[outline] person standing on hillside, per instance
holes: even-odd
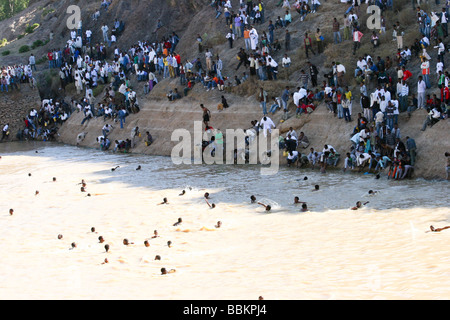
[[[310,49],[313,54],[314,55],[316,54],[313,49],[312,46],[312,41],[308,34],[309,33],[305,33],[304,39],[304,43],[305,49],[306,57],[309,58],[308,52]]]
[[[309,66],[309,71],[311,79],[312,86],[315,87],[317,86],[317,80],[318,72],[317,67],[310,62],[308,62]]]
[[[421,70],[422,68],[422,75],[426,84],[426,87],[429,88],[431,87],[429,78],[430,72],[430,64],[428,60],[424,57],[422,59]]]
[[[447,6],[447,11],[446,8],[442,8],[442,12],[440,14],[440,22],[442,26],[444,33],[444,37],[447,37],[448,35],[448,26],[449,16],[447,12],[448,8],[448,3]]]
[[[36,64],[35,57],[32,53],[29,58],[29,63],[31,71],[34,67],[35,72],[36,70]]]
[[[324,37],[323,37],[319,28],[317,28],[315,35],[315,37],[317,45],[317,50],[318,54],[322,53],[323,52],[324,44],[323,46]]]
[[[353,33],[353,55],[355,55],[356,51],[360,46],[360,42],[363,35],[358,29],[355,29]]]
[[[333,33],[334,43],[337,44],[342,42],[340,31],[340,25],[336,18],[334,18],[332,27]]]
[[[233,33],[231,28],[230,27],[228,34],[227,32],[226,39],[227,39],[229,43],[229,47],[230,49],[233,48],[233,42],[235,37],[234,33]]]
[[[419,79],[417,84],[418,104],[418,109],[421,109],[425,107],[426,90],[427,86],[422,76],[419,76]]]
[[[249,33],[251,44],[251,50],[255,51],[258,45],[258,41],[259,37],[257,30],[253,27],[252,27]]]
[[[263,115],[266,116],[268,114],[267,111],[266,105],[267,101],[267,93],[261,86],[258,96],[258,100],[263,111]]]
[[[205,55],[206,61],[206,63],[207,71],[211,71],[212,69],[212,58],[213,54],[208,50],[210,49],[206,49]]]
[[[399,49],[403,49],[403,40],[404,32],[402,27],[401,27],[399,22],[397,21],[395,25],[394,24],[394,29],[396,33],[397,47]]]
[[[101,28],[101,30],[103,34],[103,39],[105,43],[108,43],[109,39],[108,38],[108,31],[109,29],[107,25],[106,24],[102,24],[104,25]]]
[[[290,33],[288,29],[286,29],[285,36],[285,49],[286,51],[290,51],[291,47],[290,48],[291,37]]]

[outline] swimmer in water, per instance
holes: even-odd
[[[320,187],[318,186],[320,185],[315,185],[313,192],[314,191],[318,191]]]
[[[306,176],[302,179],[304,180],[308,180],[308,177]]]
[[[108,252],[110,247],[109,244],[105,244],[104,249],[105,247],[105,252]]]
[[[137,170],[141,170],[141,166],[140,165],[135,169]]]
[[[10,209],[9,210],[9,214],[12,215],[13,215],[14,211],[12,208]]]
[[[91,232],[93,233],[97,233],[95,231],[95,227],[91,227]]]
[[[62,234],[58,234],[58,237],[56,238],[61,239],[63,238],[63,235]]]
[[[161,259],[160,255],[156,255],[154,260],[161,260]]]
[[[450,226],[446,226],[441,228],[435,228],[432,226],[430,226],[430,230],[433,232],[439,232],[443,230],[448,229],[450,228]]]
[[[261,296],[260,295],[258,299],[260,300],[264,300],[265,299]]]
[[[56,177],[54,177],[52,178],[53,182],[56,182]]]
[[[299,197],[296,196],[294,199],[294,204],[305,204],[306,202],[299,201]]]
[[[165,204],[169,204],[167,198],[163,198],[163,202],[158,204],[159,205]]]
[[[40,193],[39,192],[37,189],[35,192],[35,196],[36,196]]]
[[[208,205],[211,209],[214,209],[215,208],[215,204],[214,203],[210,204],[207,200],[207,198],[205,198],[205,200]]]
[[[28,173],[28,176],[32,176],[32,174],[30,173]]]
[[[215,226],[215,228],[220,228],[222,224],[221,220],[220,222],[219,220]]]
[[[207,191],[204,195],[205,200],[206,199],[211,199],[209,197],[210,195]]]
[[[250,198],[251,199],[251,203],[255,203],[256,202],[256,198],[253,194]]]
[[[76,243],[74,241],[71,245],[71,249],[73,249],[77,247]]]
[[[172,242],[170,241],[168,241],[167,244],[169,248],[171,248]]]
[[[104,238],[101,236],[98,237],[99,243],[103,243],[104,242]]]
[[[378,193],[380,191],[369,190],[368,193],[370,195],[374,195]]]
[[[82,192],[86,192],[85,187],[81,187],[80,190]]]
[[[101,263],[103,264],[107,264],[109,262],[107,258],[105,258],[104,262]]]
[[[129,242],[128,239],[123,239],[123,243],[124,245],[128,245],[135,244],[133,242]]]
[[[304,203],[303,202],[301,211],[303,212],[307,212],[308,210],[307,205],[308,204]]]
[[[154,230],[154,236],[153,234],[152,238],[156,238],[159,237],[157,230]]]
[[[146,239],[144,242],[145,247],[149,247],[150,245],[148,241]]]
[[[177,226],[182,223],[182,218],[178,218],[178,221],[177,222],[173,224],[173,226]]]
[[[161,268],[161,274],[164,275],[170,273],[175,273],[176,271],[175,269],[171,269],[168,271],[167,272],[166,268]]]
[[[370,202],[368,201],[362,204],[360,201],[357,201],[356,204],[356,206],[350,209],[353,210],[357,210],[363,206],[364,205],[368,204]]]
[[[271,210],[271,206],[270,205],[266,205],[262,203],[259,202],[257,203],[265,207],[266,211],[270,211]]]
[[[181,190],[183,191],[179,194],[179,196],[183,196],[185,194],[185,190]]]
[[[116,166],[116,167],[111,169],[111,171],[114,171],[120,167],[121,166]]]

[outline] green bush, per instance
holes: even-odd
[[[29,24],[26,25],[25,32],[28,34],[33,33],[40,25],[38,23],[34,23],[34,24],[30,26]]]
[[[30,51],[30,47],[28,45],[24,45],[19,48],[19,53],[22,53]]]
[[[42,16],[44,17],[50,13],[52,13],[56,10],[52,8],[44,8],[43,11]]]
[[[19,35],[17,38],[18,40],[22,39],[25,35],[23,34]]]
[[[43,45],[44,45],[44,42],[42,40],[38,40],[34,42],[33,43],[31,47],[33,49],[34,49]]]
[[[1,54],[3,55],[1,56],[6,56],[10,54],[10,51],[8,50],[3,51]]]

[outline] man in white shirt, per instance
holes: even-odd
[[[298,158],[298,151],[294,150],[293,151],[289,151],[287,158],[287,162],[289,167],[292,165],[290,164],[295,164],[297,162]]]
[[[436,74],[439,74],[439,71],[442,71],[443,73],[444,66],[442,61],[438,61],[436,65]]]
[[[310,151],[309,155],[307,156],[309,163],[312,165],[313,169],[315,165],[320,158],[322,154],[322,152],[318,152],[314,151],[314,148],[311,148]]]
[[[269,117],[266,116],[261,119],[260,124],[262,126],[265,138],[266,136],[267,138],[267,132],[268,130],[270,134],[272,132],[272,128],[275,128],[275,124],[274,123]]]
[[[355,70],[355,77],[357,76],[359,71],[361,71],[363,75],[366,68],[367,68],[367,64],[365,60],[361,57],[360,57],[357,63],[357,68]]]
[[[425,131],[427,126],[431,126],[433,125],[440,120],[440,116],[441,116],[440,112],[438,111],[436,107],[429,111],[422,128],[421,131]]]
[[[336,150],[330,145],[324,145],[324,147],[322,153],[329,152],[330,152],[331,149]]]
[[[91,41],[92,31],[90,30],[86,30],[86,39],[89,44],[91,43]]]
[[[357,157],[357,166],[362,167],[364,167],[369,161],[371,157],[368,153],[363,153],[358,156],[360,157]]]
[[[418,88],[417,90],[418,98],[418,109],[420,109],[424,108],[425,104],[426,100],[425,102],[426,96],[425,98],[425,93],[427,86],[422,76],[419,76],[418,85],[417,83]]]
[[[298,107],[300,102],[300,92],[296,91],[295,93],[294,91],[293,97],[293,101],[296,107]]]
[[[103,34],[104,42],[107,43],[108,43],[108,31],[109,29],[107,25],[105,23],[101,28]]]

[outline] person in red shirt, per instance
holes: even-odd
[[[51,51],[49,51],[48,54],[49,68],[53,68],[53,52]]]
[[[403,76],[402,80],[403,80],[407,81],[411,76],[412,78],[412,73],[403,66],[402,65]]]

